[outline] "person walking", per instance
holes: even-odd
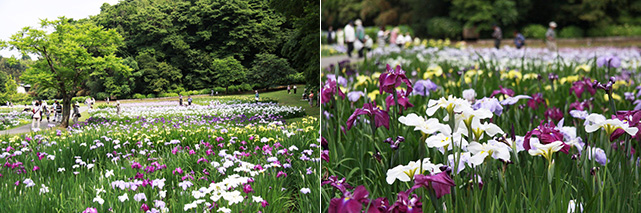
[[[121,110],[121,106],[119,101],[117,101],[116,107],[116,111],[117,115],[120,115]]]
[[[41,107],[42,107],[42,110],[46,116],[48,124],[50,121],[50,110],[46,102],[47,101],[43,101],[43,103]]]
[[[297,87],[295,84],[293,87],[293,93],[296,94],[297,88]]]
[[[106,102],[108,106],[110,102],[110,98],[108,97],[107,96],[106,101]]]
[[[327,43],[330,44],[334,43],[334,34],[333,27],[331,26],[329,26],[327,37]]]
[[[356,39],[355,31],[354,27],[354,23],[355,22],[351,21],[344,27],[345,42],[347,45],[347,53],[349,58],[351,58],[352,54],[352,52],[354,49],[354,43]]]
[[[40,123],[42,115],[42,110],[41,105],[39,101],[36,101],[33,109],[32,110],[33,114],[32,119],[32,128],[31,126],[32,131],[39,131],[40,129]]]
[[[289,86],[291,85],[287,85],[287,93],[290,94],[291,87]]]
[[[363,58],[364,54],[364,45],[366,41],[365,35],[365,31],[363,26],[362,25],[362,21],[359,19],[358,18],[355,22],[356,26],[355,35],[356,35],[356,39],[362,44],[358,50],[357,49],[359,58]]]
[[[522,48],[525,44],[525,39],[523,35],[517,30],[515,30],[514,33],[515,38],[514,39],[514,43],[517,49],[518,49]]]
[[[75,104],[73,107],[73,111],[72,115],[74,124],[77,123],[78,123],[78,119],[81,115],[80,116],[79,108],[78,104]]]
[[[497,26],[497,24],[493,24],[493,30],[492,37],[495,39],[494,44],[495,48],[498,49],[500,48],[500,45],[502,37],[502,32],[500,28],[500,27]]]
[[[62,118],[63,108],[61,104],[57,101],[55,101],[56,105],[56,116],[57,114],[56,121],[58,122],[62,122]]]
[[[388,34],[385,31],[385,27],[383,26],[382,25],[377,33],[377,43],[378,47],[382,47],[381,48],[385,47],[386,34]]]
[[[183,97],[180,93],[179,98],[179,105],[182,106],[183,106]]]
[[[315,103],[313,101],[314,97],[313,90],[311,90],[309,96],[308,96],[310,107],[313,107],[313,103]]]
[[[399,28],[398,27],[394,27],[391,32],[390,34],[390,38],[389,42],[390,46],[395,46],[397,44],[397,40],[399,31]]]
[[[549,50],[551,51],[555,51],[557,50],[556,39],[555,41],[556,36],[555,31],[554,31],[557,26],[557,24],[553,21],[549,23],[549,27],[546,32],[545,37],[546,35],[546,44]]]
[[[344,36],[344,32],[343,30],[339,28],[336,32],[336,41],[339,46],[343,46],[345,45]]]
[[[189,94],[187,101],[188,101],[188,105],[191,106],[193,100]]]
[[[259,100],[259,94],[257,90],[255,90],[255,99],[257,103]]]

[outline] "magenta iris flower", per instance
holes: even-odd
[[[548,144],[556,141],[560,141],[563,143],[563,147],[560,151],[564,152],[564,153],[568,154],[571,146],[563,142],[564,135],[558,130],[553,122],[545,123],[541,122],[540,125],[531,131],[527,132],[524,138],[523,146],[526,151],[531,149],[530,140],[532,136],[537,136],[541,144]]]
[[[452,186],[456,186],[454,182],[446,172],[442,172],[435,175],[424,175],[420,174],[416,175],[414,180],[415,184],[412,188],[413,189],[424,187],[429,190],[429,189],[433,189],[438,199],[446,194],[450,194],[450,190]]]
[[[353,192],[345,191],[341,198],[335,198],[331,199],[329,208],[328,213],[357,213],[361,211],[363,207],[362,206],[363,203],[368,203],[369,201],[367,198],[369,193],[364,186],[360,185]]]
[[[604,67],[615,68],[619,68],[621,65],[621,60],[616,56],[609,55],[607,56],[602,56],[597,58],[596,62],[598,67]]]
[[[391,211],[388,199],[385,197],[381,197],[376,199],[371,203],[371,204],[367,212],[368,213],[387,213]]]
[[[356,120],[356,118],[360,115],[367,115],[371,117],[372,115],[375,119],[375,124],[377,128],[381,126],[385,126],[388,130],[389,128],[389,116],[387,112],[376,107],[375,103],[365,103],[361,109],[356,109],[352,115],[348,118],[347,123],[347,130],[350,130],[354,124]]]
[[[352,189],[354,188],[347,183],[345,178],[343,178],[340,180],[339,181],[337,176],[329,176],[328,179],[322,182],[321,185],[325,185],[329,184],[342,192],[344,192],[348,189]]]
[[[96,208],[93,207],[89,207],[82,212],[83,213],[96,213],[98,212]]]
[[[490,97],[494,97],[496,95],[500,94],[504,94],[505,96],[509,96],[511,97],[515,95],[515,92],[511,89],[507,88],[503,88],[503,87],[499,85],[499,90],[494,90],[490,96]]]
[[[397,94],[398,104],[404,108],[404,110],[407,110],[408,107],[413,107],[414,105],[410,103],[408,98],[404,95],[402,90],[398,91],[397,90]],[[394,105],[395,105],[395,103],[393,95],[389,95],[385,100],[387,108],[387,111],[389,111],[389,108]]]
[[[572,85],[570,89],[570,94],[574,93],[576,96],[580,98],[583,93],[583,92],[587,92],[593,95],[595,94],[596,90],[594,87],[593,82],[590,78],[584,77],[583,79],[572,83]]]
[[[392,205],[389,211],[390,212],[395,212],[416,213],[422,213],[422,204],[420,201],[420,197],[415,194],[409,195],[410,194],[412,190],[411,189],[408,191],[402,191],[398,193],[396,202]]]
[[[553,120],[556,122],[560,121],[563,117],[563,113],[559,108],[553,107],[549,107],[551,108],[546,109],[545,113],[544,111],[544,116],[547,121],[548,119],[548,118]]]
[[[630,127],[636,127],[640,129],[641,129],[641,110],[636,110],[632,111],[618,111],[616,115],[616,118],[624,122],[625,123],[629,124]],[[610,136],[610,141],[614,141],[622,135],[626,134],[626,133],[623,129],[619,128],[617,128]],[[634,139],[641,140],[641,131],[639,131],[633,136],[631,137]]]
[[[543,100],[543,96],[541,93],[537,93],[532,96],[532,99],[528,100],[527,105],[531,108],[535,110],[541,105],[545,106],[543,107],[547,106],[547,105],[544,98]]]
[[[338,95],[343,99],[345,99],[345,95],[340,89],[340,87],[337,87],[337,84],[335,80],[329,79],[328,79],[326,83],[321,90],[321,103],[323,104],[328,103],[335,94],[337,89],[338,89]]]
[[[386,69],[388,71],[380,75],[379,80],[379,91],[382,95],[383,91],[393,94],[396,88],[405,82],[407,89],[405,96],[408,96],[413,90],[412,84],[406,76],[404,70],[402,70],[400,65],[397,65],[395,69],[392,69],[388,63]]]

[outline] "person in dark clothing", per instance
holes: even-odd
[[[334,34],[333,27],[331,26],[329,26],[327,38],[327,43],[330,44],[334,43]]]
[[[500,48],[500,44],[502,37],[502,32],[500,28],[495,24],[493,24],[493,30],[492,36],[495,40],[494,45],[495,43],[495,48],[498,49]]]
[[[514,33],[515,38],[514,39],[514,43],[517,49],[518,49],[522,48],[525,44],[525,39],[523,35],[517,30],[515,30]]]

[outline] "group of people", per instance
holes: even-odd
[[[377,42],[378,46],[382,47],[389,43],[390,46],[397,46],[402,47],[406,46],[407,43],[411,43],[414,41],[411,36],[409,32],[405,32],[405,36],[404,34],[400,32],[400,28],[398,27],[394,27],[391,31],[386,29],[382,26],[377,33]],[[419,38],[414,38],[417,39]]]
[[[558,25],[554,22],[550,22],[547,30],[545,34],[545,41],[547,48],[551,51],[557,51],[556,40],[556,35],[555,30]],[[502,33],[501,28],[497,25],[493,23],[493,31],[492,36],[494,39],[494,47],[499,50],[502,37]],[[514,43],[516,48],[519,49],[525,46],[525,38],[518,30],[514,30]]]
[[[48,106],[46,101],[34,101],[31,111],[33,113],[32,118],[32,130],[36,130],[40,129],[40,124],[45,115],[48,123],[51,122],[51,116],[53,113],[53,122],[62,122],[62,114],[63,106],[56,100],[52,106]],[[74,110],[78,107],[74,106]]]
[[[188,100],[187,98],[188,106],[191,106],[193,101],[193,100],[189,94],[188,96]],[[179,105],[182,106],[183,106],[183,96],[181,95],[179,95]]]
[[[297,86],[296,85],[290,86],[292,85],[287,85],[287,93],[290,94],[291,94],[291,90],[293,89],[293,93],[296,94],[297,88]]]
[[[357,21],[350,21],[342,30],[340,29],[334,33],[333,28],[330,26],[328,31],[327,40],[329,44],[333,44],[335,42],[342,46],[343,45],[347,45],[347,51],[348,57],[352,58],[352,53],[355,49],[358,54],[358,58],[363,58],[365,54],[365,50],[370,51],[373,46],[373,40],[369,36],[365,34],[365,30],[360,19],[355,20]]]

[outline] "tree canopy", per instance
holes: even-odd
[[[71,104],[71,100],[85,83],[90,75],[98,75],[108,70],[126,75],[130,72],[130,68],[123,64],[121,59],[114,54],[117,49],[118,45],[122,43],[122,38],[114,29],[108,30],[89,22],[76,22],[70,19],[63,17],[56,20],[41,20],[41,28],[26,27],[12,36],[7,44],[25,54],[33,54],[38,56],[38,60],[26,70],[21,77],[22,80],[37,87],[54,89],[62,97],[64,109],[62,126],[67,127]],[[48,30],[54,31],[48,34]]]

